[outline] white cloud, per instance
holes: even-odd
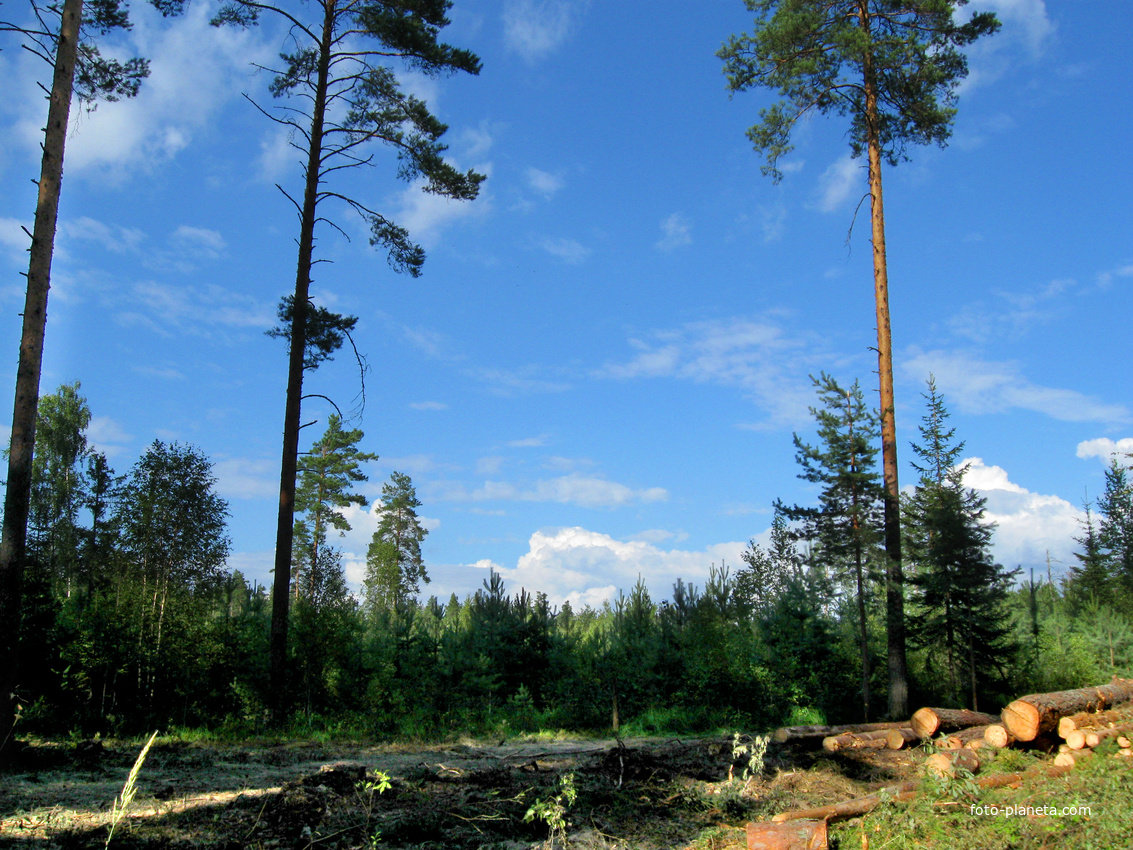
[[[572,265],[580,264],[589,257],[591,250],[575,240],[567,238],[553,238],[549,237],[540,240],[539,245],[547,253]]]
[[[1108,403],[1069,389],[1046,387],[1032,383],[1020,374],[1017,363],[987,361],[963,351],[922,351],[914,346],[909,348],[900,363],[900,371],[911,380],[922,381],[928,374],[933,374],[941,391],[963,412],[975,414],[1003,413],[1011,409],[1022,409],[1040,413],[1061,421],[1078,422],[1098,422],[1115,425],[1131,421],[1130,411],[1124,405]]]
[[[1044,0],[974,0],[962,10],[959,19],[967,21],[973,13],[988,11],[995,13],[1003,25],[998,33],[978,40],[966,50],[969,61],[969,75],[958,88],[962,95],[991,82],[1017,67],[1020,58],[1036,59],[1042,55],[1054,34],[1056,27],[1048,15]]]
[[[1098,283],[1102,288],[1108,288],[1114,282],[1115,278],[1133,278],[1133,264],[1130,264],[1103,271],[1097,275]]]
[[[659,487],[637,489],[593,475],[572,473],[550,479],[539,480],[526,485],[519,485],[508,482],[488,480],[472,491],[461,485],[453,485],[439,492],[439,498],[446,501],[488,502],[493,501],[546,502],[566,504],[595,509],[610,509],[641,503],[664,501],[668,499],[668,491]]]
[[[985,521],[997,524],[992,543],[995,560],[1009,569],[1021,565],[1025,568],[1045,569],[1048,554],[1057,572],[1064,573],[1075,561],[1073,554],[1077,547],[1073,538],[1080,533],[1081,511],[1061,497],[1035,493],[1010,480],[1008,473],[1002,467],[986,464],[981,458],[975,457],[960,462],[968,465],[963,484],[976,490],[987,499]]]
[[[93,415],[87,428],[87,436],[90,443],[109,458],[119,456],[125,453],[126,449],[124,445],[129,443],[134,439],[120,423],[110,417],[102,415]]]
[[[1107,465],[1113,455],[1128,455],[1133,454],[1133,438],[1122,438],[1115,441],[1109,438],[1099,438],[1083,442],[1078,443],[1076,454],[1080,458],[1098,457]]]
[[[529,187],[549,201],[566,184],[560,176],[529,166],[525,171],[525,178]]]
[[[153,281],[143,281],[134,285],[128,300],[130,308],[118,314],[118,322],[128,326],[141,325],[166,336],[174,330],[186,331],[206,337],[215,336],[220,329],[267,329],[275,323],[274,311],[267,306],[216,285],[195,287],[164,284]]]
[[[459,222],[482,217],[491,211],[491,201],[482,188],[479,195],[474,201],[461,201],[425,191],[425,181],[417,180],[401,193],[396,203],[399,208],[392,220],[408,231],[411,239],[428,248],[437,245],[443,230]],[[487,174],[491,171],[490,166],[477,166],[476,171]]]
[[[447,410],[449,406],[445,403],[433,401],[424,401],[422,402],[418,402],[410,403],[409,406],[412,409],[422,411],[442,411]]]
[[[608,364],[594,374],[598,377],[625,380],[639,378],[673,378],[740,388],[770,415],[770,424],[794,424],[809,419],[808,407],[814,402],[813,388],[806,376],[808,372],[830,367],[832,356],[821,338],[793,338],[769,318],[735,317],[687,324],[675,330],[655,331],[647,339],[630,339],[630,345],[638,351],[628,362]]]
[[[228,458],[214,462],[213,471],[217,478],[217,492],[226,498],[235,499],[269,500],[279,498],[279,462],[268,459]]]
[[[686,217],[680,213],[674,213],[661,222],[660,226],[662,233],[662,237],[656,244],[657,248],[664,251],[670,251],[688,245],[692,243],[691,226]]]
[[[846,154],[829,166],[820,178],[818,208],[824,212],[832,212],[839,208],[852,194],[856,188],[863,186],[862,163]]]
[[[670,597],[672,584],[679,578],[702,586],[713,563],[726,562],[733,567],[739,564],[746,544],[741,542],[716,544],[700,551],[666,550],[647,540],[620,541],[608,535],[578,527],[536,531],[529,539],[529,551],[519,558],[515,568],[493,567],[503,576],[511,592],[517,592],[520,587],[545,592],[552,604],[559,605],[568,599],[575,608],[587,604],[597,608],[605,601],[615,599],[619,590],[628,592],[640,577],[646,582],[655,601]]]
[[[82,216],[74,219],[66,219],[60,222],[59,229],[64,249],[68,240],[87,240],[96,242],[106,249],[115,253],[124,254],[137,252],[146,235],[140,230],[102,222],[86,216]]]
[[[67,143],[68,174],[94,171],[117,181],[147,171],[172,158],[191,143],[196,135],[206,128],[226,102],[238,96],[242,81],[251,73],[250,61],[268,62],[274,54],[259,31],[211,27],[208,20],[215,11],[209,3],[190,5],[180,18],[165,20],[147,4],[138,4],[130,10],[135,26],[130,36],[131,50],[150,58],[150,76],[142,84],[137,98],[102,104],[89,116],[73,108],[75,134]],[[24,117],[27,141],[40,141],[42,100],[34,112]]]
[[[537,436],[508,441],[506,445],[513,448],[536,447],[546,446],[550,437],[546,434]]]
[[[557,50],[572,34],[579,19],[589,5],[588,0],[572,2],[568,0],[506,0],[503,16],[505,42],[509,48],[531,64]]]
[[[2,217],[0,221],[0,248],[13,265],[19,267],[26,267],[28,263],[28,250],[32,239],[21,229],[30,225],[13,218]]]

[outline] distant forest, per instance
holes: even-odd
[[[126,734],[152,728],[186,727],[247,736],[281,723],[293,731],[425,738],[471,731],[502,736],[541,729],[651,733],[722,728],[756,729],[781,723],[850,721],[885,714],[885,603],[876,415],[862,404],[861,390],[817,377],[816,444],[795,438],[801,477],[820,485],[815,505],[776,505],[770,545],[749,544],[739,568],[713,564],[703,587],[677,580],[668,599],[654,600],[642,580],[599,609],[552,605],[538,589],[508,588],[495,572],[474,595],[419,601],[427,577],[414,486],[398,472],[384,486],[361,595],[349,593],[335,539],[344,522],[336,507],[366,502],[354,489],[365,480],[360,430],[344,430],[337,416],[300,461],[291,582],[291,620],[285,717],[270,718],[269,638],[271,614],[270,590],[227,568],[226,502],[217,494],[210,461],[192,446],[155,441],[124,476],[86,441],[91,412],[76,382],[40,399],[21,640],[18,734]],[[1133,673],[1133,495],[1124,465],[1113,459],[1105,493],[1086,513],[1076,563],[1060,584],[993,564],[981,498],[963,485],[945,403],[930,381],[916,457],[919,481],[902,503],[907,564],[911,702],[993,709],[1020,693],[1073,687]]]

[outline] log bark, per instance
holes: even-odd
[[[930,738],[941,732],[947,732],[996,723],[999,718],[980,712],[963,709],[952,709],[923,707],[913,714],[910,724],[921,738]]]
[[[919,742],[920,738],[914,730],[910,727],[889,730],[886,734],[887,748],[894,750],[899,750],[904,748],[909,745]]]
[[[1088,730],[1076,730],[1072,735],[1073,740],[1068,737],[1067,742],[1073,749],[1094,748],[1105,741],[1113,738],[1117,739],[1119,748],[1129,746],[1128,734],[1133,734],[1133,724],[1102,729]],[[1082,746],[1073,746],[1079,734],[1082,738]]]
[[[823,739],[823,748],[829,752],[836,752],[844,749],[885,748],[887,744],[887,736],[892,732],[901,730],[876,730],[876,731],[857,733],[845,733],[834,736],[829,736]]]
[[[788,822],[749,822],[746,827],[747,850],[824,850],[828,847],[827,824],[826,820],[807,820],[801,819]]]
[[[1006,748],[1014,743],[1015,739],[1002,724],[991,724],[985,727],[984,737],[987,744],[994,748],[999,749]]]
[[[942,744],[942,749],[955,750],[963,748],[975,749],[984,744],[984,738],[987,727],[992,724],[987,724],[963,729],[948,735]]]
[[[1058,735],[1064,739],[1068,738],[1069,734],[1076,730],[1081,730],[1105,728],[1110,725],[1119,725],[1127,721],[1133,724],[1133,702],[1106,711],[1094,712],[1080,712],[1072,715],[1061,717],[1058,724]]]
[[[909,726],[908,720],[870,723],[838,725],[815,725],[784,727],[777,728],[771,737],[776,743],[820,741],[827,737],[850,733],[861,733],[905,727]]]
[[[1101,711],[1123,703],[1133,702],[1133,680],[1115,678],[1110,684],[1058,692],[1028,695],[1012,702],[1002,712],[1003,725],[1020,741],[1031,741],[1044,732],[1054,732],[1062,717],[1082,712]]]
[[[951,778],[955,776],[958,770],[962,769],[974,774],[980,770],[980,762],[978,757],[971,749],[958,749],[950,752],[942,752],[931,755],[926,761],[926,771],[941,777]]]

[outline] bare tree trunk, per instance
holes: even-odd
[[[877,84],[872,58],[867,52],[863,63],[866,98],[866,115],[877,328],[884,490],[885,547],[887,555],[886,583],[889,686],[889,715],[894,718],[908,716],[908,693],[904,612],[904,580],[901,561],[901,540],[892,356],[881,166],[881,147]],[[870,15],[867,2],[859,6],[862,29],[869,33]]]
[[[63,167],[63,162],[84,0],[64,0],[41,164],[36,214],[33,232],[17,375],[0,556],[0,622],[6,624],[0,630],[0,734],[0,761],[11,739],[16,716],[19,651],[18,642],[32,470],[48,294]]]
[[[313,105],[295,287],[292,316],[277,528],[270,641],[270,703],[274,722],[280,722],[287,713],[287,641],[288,637],[291,563],[303,377],[310,278],[313,258],[314,229],[321,170],[324,120],[329,73],[329,60],[336,8],[334,0],[327,0],[320,48],[316,94]]]

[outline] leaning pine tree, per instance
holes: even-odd
[[[290,325],[289,358],[277,528],[270,655],[272,708],[278,718],[286,711],[286,661],[290,567],[306,334],[316,223],[328,221],[322,205],[338,201],[361,216],[369,226],[371,245],[387,249],[391,268],[415,277],[421,272],[425,254],[404,228],[350,194],[344,171],[373,164],[372,142],[384,143],[397,150],[399,178],[419,181],[424,191],[461,201],[476,198],[483,176],[472,171],[461,172],[444,159],[445,146],[440,139],[448,128],[432,115],[424,102],[400,89],[395,69],[406,68],[435,76],[462,71],[477,75],[481,66],[475,54],[437,41],[440,29],[448,24],[449,0],[333,0],[261,2],[233,0],[222,7],[213,24],[254,25],[263,13],[286,21],[292,51],[281,55],[281,66],[275,70],[270,92],[289,104],[275,113],[260,111],[292,132],[295,146],[304,158],[304,185],[301,199],[283,192],[297,209],[300,221],[297,266]]]
[[[43,86],[48,102],[35,216],[29,251],[29,265],[17,372],[0,556],[0,623],[15,624],[20,622],[39,392],[52,261],[62,182],[64,157],[72,99],[93,109],[99,100],[113,101],[136,95],[141,81],[149,75],[147,60],[136,56],[124,62],[101,55],[96,38],[131,27],[125,3],[118,0],[65,0],[46,4],[32,0],[22,20],[0,20],[0,32],[11,32],[22,38],[22,46],[53,69],[51,87]],[[18,665],[20,654],[17,627],[0,628],[0,756],[7,750],[17,713]],[[149,0],[165,16],[181,13],[184,0]]]
[[[992,13],[976,13],[965,23],[958,23],[954,15],[968,0],[743,0],[756,17],[753,33],[732,36],[717,54],[724,61],[729,90],[734,93],[761,86],[778,91],[783,100],[760,112],[761,121],[747,132],[756,149],[767,158],[764,173],[780,180],[779,158],[793,150],[790,139],[793,128],[810,113],[848,115],[852,155],[867,157],[872,227],[873,259],[877,325],[883,466],[885,486],[885,543],[888,556],[887,607],[890,717],[907,717],[908,706],[898,480],[885,233],[881,171],[882,160],[895,166],[910,144],[947,143],[955,113],[956,88],[967,73],[967,61],[960,49],[1000,26]]]

